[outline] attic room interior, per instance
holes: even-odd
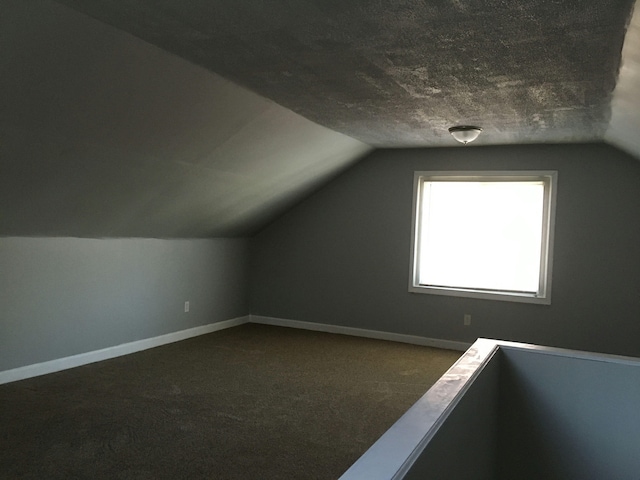
[[[527,407],[521,377],[545,380],[551,397],[582,378],[620,390],[622,413],[640,393],[605,367],[592,375],[554,348],[585,352],[630,369],[640,357],[640,11],[633,0],[475,0],[365,2],[360,0],[0,0],[0,478],[600,478],[597,468],[573,477],[551,456],[544,465],[522,465],[521,452],[509,450],[509,436]],[[553,205],[541,225],[548,242],[544,302],[423,291],[415,284],[418,172],[445,176],[520,175],[553,177]],[[430,464],[414,458],[419,471],[387,474],[384,467],[354,464],[380,438],[399,442],[395,423],[406,410],[405,425],[429,388],[476,358],[465,352],[478,338],[503,342],[485,355],[488,383],[506,380],[489,403],[455,398],[463,411],[498,425],[491,455],[500,457],[498,467],[478,461],[457,462],[474,468],[465,477],[443,466],[437,477],[429,476]],[[571,379],[540,374],[536,355],[509,343],[543,346],[563,361],[556,374],[574,372]],[[482,129],[477,139],[464,146],[450,135],[449,128],[468,124]],[[464,250],[473,249],[482,229],[468,227]],[[458,388],[480,396],[486,383]],[[569,400],[563,408],[583,411],[588,407]],[[630,472],[639,465],[611,455]],[[612,441],[629,459],[640,455]],[[521,396],[505,402],[507,388]]]

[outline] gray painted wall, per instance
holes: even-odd
[[[0,371],[86,352],[243,316],[249,313],[245,295],[247,244],[245,239],[181,240],[125,239],[29,238],[0,238]],[[190,313],[184,313],[184,303],[190,300]]]
[[[479,336],[587,350],[640,356],[640,214],[640,162],[613,147],[602,144],[564,145],[394,150],[378,150],[256,235],[251,243],[250,308],[254,314],[471,342]],[[408,293],[413,172],[417,170],[484,170],[555,170],[559,171],[552,303],[548,306]],[[472,314],[472,326],[463,326],[463,314]]]
[[[496,476],[496,462],[498,402],[500,363],[499,358],[495,357],[484,368],[481,373],[473,382],[421,454],[404,477],[405,480],[422,480],[427,479],[450,480],[494,480]]]
[[[640,416],[637,409],[640,404],[640,370],[637,365],[582,359],[507,349],[503,351],[503,363],[500,375],[500,384],[498,452],[498,479],[557,480],[573,479],[596,480],[605,479],[636,480],[640,471]]]

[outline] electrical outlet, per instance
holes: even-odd
[[[471,325],[471,314],[464,314],[464,325],[467,326]]]
[[[189,301],[185,301],[184,304],[184,312],[187,313],[189,312],[190,308],[190,303]]]

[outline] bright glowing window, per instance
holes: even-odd
[[[414,229],[410,291],[415,292],[537,303],[550,303],[552,248],[556,182],[557,172],[417,172],[415,176]]]

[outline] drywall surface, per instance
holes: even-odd
[[[245,295],[246,251],[247,243],[244,239],[181,240],[129,239],[26,238],[0,238],[0,371],[109,347],[242,316],[248,313]],[[189,313],[184,312],[184,301],[190,301]]]
[[[498,478],[530,480],[539,479],[557,480],[574,479],[595,480],[606,479],[636,479],[640,470],[640,416],[637,409],[640,404],[640,369],[638,364],[552,355],[521,350],[502,349],[503,365],[500,374],[500,384],[498,452]]]
[[[365,1],[359,0],[323,1],[294,1],[284,0],[233,2],[202,0],[58,0],[241,83],[312,120],[375,146],[453,145],[445,127],[458,123],[480,122],[486,133],[478,142],[507,143],[574,141],[601,138],[609,118],[609,100],[616,78],[625,29],[634,0],[527,1]]]
[[[611,99],[611,117],[608,129],[605,134],[605,139],[609,142],[624,149],[640,158],[640,118],[638,114],[638,98],[640,98],[640,2],[636,0],[632,17],[628,25],[623,48],[618,80]]]
[[[640,163],[634,158],[606,144],[563,145],[390,150],[376,151],[253,237],[251,245],[250,303],[253,314],[470,342],[483,337],[586,350],[640,356],[640,321]],[[457,298],[408,292],[410,261],[413,173],[422,170],[558,170],[558,186],[552,295],[551,305],[536,305],[487,300]],[[472,314],[471,326],[463,326],[463,315]]]
[[[500,358],[496,355],[484,368],[481,373],[473,382],[418,458],[403,478],[407,480],[420,480],[430,478],[441,480],[494,480],[496,476],[496,465],[498,398],[498,387],[500,368]]]
[[[0,138],[0,232],[1,236],[187,238],[244,237],[262,227],[369,151],[368,145],[320,126],[205,69],[192,64],[128,34],[50,0],[3,0],[0,18]]]

